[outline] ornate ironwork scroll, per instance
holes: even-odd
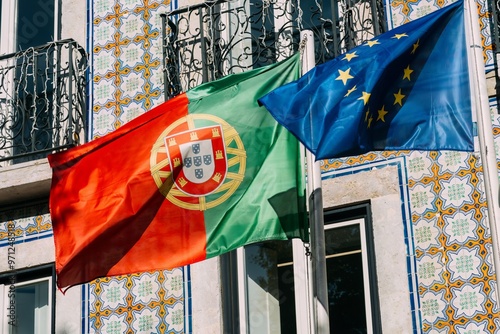
[[[220,0],[204,2],[198,5],[179,9],[163,15],[163,46],[165,91],[166,99],[202,83],[217,79],[230,74],[240,72],[275,62],[297,52],[299,48],[299,31],[306,29],[312,30],[315,36],[317,63],[322,63],[386,30],[382,0],[348,0],[334,1],[312,0],[265,0],[261,1],[247,0]]]
[[[63,40],[11,54],[0,56],[0,166],[14,163],[43,158],[50,152],[75,145],[85,140],[86,84],[87,57],[84,49],[73,40]]]

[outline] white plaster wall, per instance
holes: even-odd
[[[55,334],[72,334],[81,332],[81,286],[76,286],[67,290],[65,295],[57,289],[55,298],[56,308],[56,314],[55,318],[56,324]],[[31,241],[14,245],[15,249],[14,259],[15,261],[15,269],[21,269],[54,262],[54,247],[53,238],[45,238],[43,239]],[[8,263],[8,246],[0,247],[0,272],[6,271],[10,270]]]
[[[43,239],[30,241],[25,243],[14,244],[15,253],[10,255],[12,255],[15,263],[14,265],[15,269],[20,269],[50,263],[54,261],[54,244],[52,238],[45,238]],[[8,256],[9,246],[0,247],[0,272],[9,271]]]
[[[204,0],[178,0],[178,6],[179,8],[196,5],[202,3],[206,1]]]
[[[193,333],[208,333],[212,334],[223,333],[222,325],[223,321],[222,314],[220,268],[218,257],[199,262],[191,265],[191,278],[192,312],[193,316],[192,319]]]
[[[81,327],[81,286],[75,286],[66,291],[64,295],[58,289],[56,292],[56,329],[55,334],[67,334],[80,333],[82,332]]]
[[[410,297],[408,282],[408,271],[406,263],[406,249],[404,237],[404,228],[402,220],[401,201],[399,190],[399,180],[397,167],[389,166],[378,169],[344,176],[323,181],[324,208],[367,200],[371,200],[378,289],[383,333],[412,333],[412,323]]]
[[[17,164],[0,168],[0,209],[4,208],[8,208],[10,203],[19,203],[34,198],[40,198],[49,196],[52,172],[48,163],[47,159],[42,159],[38,160]]]
[[[401,219],[401,212],[400,199],[399,195],[394,195],[373,199],[372,202],[372,212],[373,216],[376,260],[380,305],[382,320],[383,333],[412,333],[412,325],[410,301],[408,282],[408,271],[406,261],[406,251],[404,239],[404,228]]]
[[[87,21],[87,1],[77,0],[65,0],[61,2],[61,6],[60,10],[61,14],[61,39],[71,38],[77,41],[81,46],[86,47]]]
[[[374,169],[368,172],[361,172],[331,179],[323,180],[323,205],[325,209],[330,207],[367,200],[392,194],[399,194],[399,179],[397,167],[393,166],[387,166],[382,168]]]

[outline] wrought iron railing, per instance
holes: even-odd
[[[495,81],[495,87],[494,91],[496,96],[490,96],[490,98],[495,97],[498,104],[500,105],[500,85],[500,70],[499,66],[500,56],[500,0],[489,0],[486,2],[488,6],[486,13],[479,12],[480,14],[489,19],[489,23],[491,27],[491,47],[493,56],[494,72],[493,70]],[[480,19],[480,24],[485,24],[486,22]],[[497,111],[500,115],[500,107]]]
[[[73,40],[69,39],[48,43],[48,44],[14,53],[0,56],[0,166],[43,158],[50,152],[73,146],[85,139],[86,89],[86,83],[87,57],[84,49]]]
[[[337,1],[321,0],[217,0],[175,10],[163,15],[163,49],[165,94],[167,99],[200,84],[228,75],[275,62],[297,52],[299,45],[299,31],[306,29],[312,30],[315,36],[316,63],[324,62],[386,30],[383,0],[341,0]]]

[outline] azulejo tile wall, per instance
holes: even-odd
[[[92,103],[93,137],[98,137],[112,131],[163,101],[162,65],[161,58],[161,24],[160,13],[170,10],[174,4],[169,0],[96,0],[93,7],[92,38],[92,92],[93,96]]]
[[[113,333],[117,334],[126,333],[184,333],[184,320],[183,273],[181,269],[174,269],[154,272],[97,279],[89,285],[89,311],[90,333]]]
[[[48,204],[45,200],[39,203],[33,203],[29,206],[15,207],[0,211],[0,247],[9,245],[8,234],[14,232],[16,244],[53,236],[50,218]]]
[[[163,101],[163,91],[161,53],[161,25],[160,14],[177,6],[168,0],[97,0],[93,2],[92,19],[92,124],[93,138],[102,136],[114,130]],[[83,301],[84,317],[83,322],[88,322],[83,328],[83,333],[183,333],[185,322],[184,275],[182,269],[175,269],[155,272],[97,279],[84,288],[85,296]]]
[[[498,305],[496,299],[496,278],[493,266],[491,237],[488,226],[486,212],[486,202],[483,194],[482,169],[474,154],[458,152],[413,152],[394,152],[372,153],[356,157],[322,161],[322,169],[325,173],[334,170],[347,170],[370,164],[377,161],[391,161],[397,156],[404,157],[407,161],[408,183],[403,185],[403,192],[408,192],[408,203],[402,203],[410,207],[411,225],[413,240],[407,245],[412,246],[407,255],[410,262],[415,256],[416,270],[415,274],[408,268],[409,275],[416,275],[419,300],[416,304],[421,323],[417,324],[416,332],[431,333],[458,333],[460,328],[467,331],[477,328],[485,330],[480,332],[498,332],[498,327],[495,322],[498,315]]]

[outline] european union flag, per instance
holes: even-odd
[[[446,7],[380,35],[369,41],[330,61],[316,67],[298,80],[275,90],[259,100],[279,122],[294,134],[319,159],[356,155],[375,150],[448,150],[473,151],[473,138],[471,104],[464,24],[463,2],[459,1]]]

